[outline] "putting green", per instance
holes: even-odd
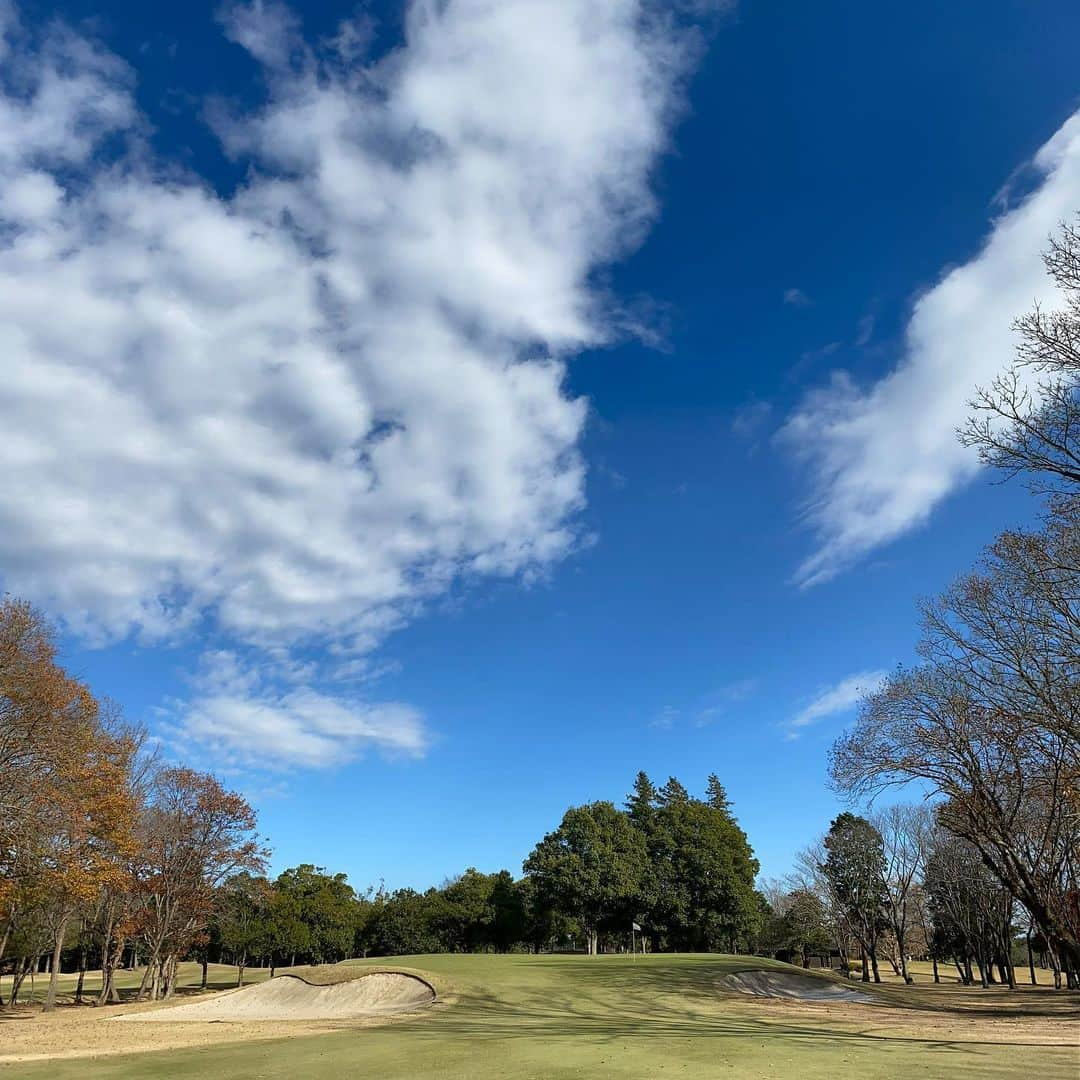
[[[794,973],[794,969],[753,958],[705,955],[629,957],[443,955],[394,958],[438,985],[439,1001],[425,1014],[382,1026],[132,1055],[6,1064],[5,1076],[54,1080],[108,1078],[287,1078],[300,1077],[457,1078],[479,1080],[509,1077],[577,1078],[734,1077],[740,1078],[797,1077],[802,1080],[912,1076],[963,1078],[1012,1077],[1075,1078],[1080,1064],[1076,1033],[1080,997],[1039,989],[974,991],[949,984],[873,988],[873,1003],[773,1000],[736,993],[725,987],[725,975],[755,967]],[[375,969],[386,962],[355,962]]]

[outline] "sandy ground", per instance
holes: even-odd
[[[0,1071],[5,1063],[52,1059],[91,1058],[161,1050],[202,1047],[253,1040],[293,1039],[348,1029],[363,1029],[415,1018],[417,1012],[431,1007],[434,993],[421,979],[398,975],[409,982],[404,990],[398,983],[387,996],[384,972],[357,977],[357,968],[305,969],[305,977],[319,980],[314,985],[286,975],[272,981],[286,990],[302,989],[310,994],[333,993],[368,983],[358,999],[366,1002],[367,1012],[360,1014],[350,1002],[351,1012],[333,1017],[305,1015],[286,1020],[280,1013],[264,1016],[265,1008],[220,1007],[273,984],[267,982],[232,991],[195,993],[183,1002],[145,1002],[105,1007],[63,1005],[50,1015],[42,1012],[39,1004],[0,1009]],[[193,1009],[206,1010],[206,1015],[180,1019],[174,1017]],[[389,1008],[380,1008],[377,999],[395,999]],[[137,1018],[154,1023],[116,1023]],[[375,984],[367,982],[382,974]]]
[[[874,998],[865,993],[823,977],[807,976],[764,970],[749,970],[724,976],[723,983],[730,989],[758,997],[821,1001],[874,1002]]]
[[[377,972],[332,985],[314,985],[294,976],[284,975],[260,984],[220,994],[208,999],[175,1005],[171,1008],[118,1016],[118,1020],[162,1023],[183,1022],[284,1020],[289,1021],[344,1020],[414,1011],[427,1006],[435,999],[435,992],[427,983],[414,976],[396,973]]]
[[[162,1020],[152,1024],[112,1023],[122,1013],[162,1009],[161,1003],[143,1004],[98,1010],[90,1006],[62,1008],[50,1015],[42,1014],[39,1007],[33,1006],[0,1015],[0,1070],[5,1063],[64,1058],[87,1058],[171,1049],[202,1047],[243,1041],[293,1039],[335,1031],[385,1025],[411,1017],[406,1012],[348,1020],[268,1020],[191,1022]]]
[[[959,1045],[974,1043],[1003,1043],[1028,1046],[1069,1046],[1077,1048],[1077,1075],[1080,1076],[1080,1031],[1075,1014],[1058,1016],[1004,1015],[992,1008],[985,1015],[961,1014],[948,1009],[899,1007],[887,1001],[868,1003],[841,1001],[826,1002],[785,998],[746,997],[745,1015],[776,1023],[780,1027],[800,1024],[822,1030],[857,1031],[862,1035],[887,1042],[898,1038],[941,1041]]]

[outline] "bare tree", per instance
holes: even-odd
[[[928,662],[915,670],[897,672],[864,703],[858,722],[834,746],[831,769],[836,786],[852,796],[872,795],[886,787],[918,779],[947,798],[942,821],[953,833],[970,841],[987,866],[1027,908],[1069,971],[1080,970],[1080,932],[1076,911],[1078,856],[1080,849],[1080,747],[1075,734],[1080,713],[1080,662],[1057,633],[1056,613],[1039,594],[1026,589],[1010,548],[992,558],[985,571],[967,578],[937,604],[928,606],[922,654]],[[1062,594],[1062,605],[1076,603]]]
[[[1080,381],[1080,228],[1073,224],[1063,224],[1059,236],[1052,237],[1044,258],[1047,272],[1062,296],[1061,306],[1050,312],[1037,306],[1013,324],[1019,338],[1014,364],[988,387],[980,388],[971,404],[975,413],[958,434],[962,443],[977,448],[983,461],[1010,474],[1029,473],[1045,482],[1041,486],[1054,488],[1063,480],[1068,487],[1080,483],[1080,401],[1076,392]]]
[[[928,844],[933,828],[933,812],[927,804],[896,804],[879,811],[871,819],[883,841],[885,906],[890,929],[895,939],[900,974],[906,982],[911,981],[907,967],[908,942],[910,926],[917,918],[914,894],[924,870]]]

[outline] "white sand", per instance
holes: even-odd
[[[330,985],[313,985],[293,976],[282,975],[263,983],[216,995],[209,999],[146,1012],[133,1013],[115,1017],[118,1021],[220,1021],[352,1019],[412,1011],[429,1005],[435,998],[435,991],[421,979],[406,974],[378,972]]]
[[[725,985],[734,990],[754,996],[819,1001],[836,1001],[873,1002],[872,996],[849,987],[826,979],[780,971],[762,970],[752,970],[729,975],[724,978]]]

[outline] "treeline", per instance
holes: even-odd
[[[543,838],[526,860],[520,878],[505,870],[488,875],[472,868],[434,889],[354,892],[344,877],[307,864],[287,871],[274,880],[248,873],[236,874],[220,887],[201,959],[237,964],[240,980],[248,963],[264,965],[334,962],[352,956],[384,956],[447,952],[582,950],[592,952],[629,949],[633,925],[638,924],[644,944],[655,950],[736,950],[753,948],[763,921],[764,901],[754,888],[757,863],[717,777],[710,776],[706,798],[696,799],[673,777],[659,789],[641,772],[623,810],[606,801],[568,809],[557,829]]]
[[[603,801],[569,809],[558,827],[538,842],[519,875],[469,870],[437,889],[355,892],[345,877],[305,863],[270,880],[251,805],[212,776],[158,760],[145,735],[59,665],[52,629],[40,613],[26,603],[6,598],[0,605],[0,974],[13,976],[9,1002],[16,1002],[25,979],[41,969],[50,972],[45,1008],[54,1008],[60,971],[78,972],[75,999],[83,1001],[86,971],[102,970],[96,1004],[118,1001],[115,973],[122,967],[142,969],[138,998],[170,997],[181,959],[211,961],[247,966],[333,962],[352,956],[381,956],[435,952],[626,948],[636,923],[644,946],[659,949],[746,949],[753,945],[764,907],[753,886],[758,864],[717,777],[710,776],[705,798],[695,798],[673,777],[659,789],[641,772],[623,809]]]
[[[760,940],[762,950],[807,966],[813,956],[839,956],[842,967],[861,966],[863,980],[880,981],[880,964],[887,963],[895,973],[909,981],[908,958],[932,960],[934,982],[941,981],[941,964],[955,967],[956,977],[965,984],[1016,986],[1020,977],[1037,984],[1036,965],[1052,968],[1058,986],[1064,977],[1059,958],[1028,913],[983,863],[973,845],[942,826],[935,808],[925,804],[895,805],[868,817],[845,812],[837,817],[826,834],[800,854],[796,871],[784,881],[762,883],[770,913]],[[1018,960],[1028,971],[1017,975]]]
[[[506,951],[548,946],[550,933],[547,915],[539,917],[528,880],[517,880],[506,870],[489,875],[472,868],[441,886],[421,892],[407,888],[389,892],[381,887],[357,894],[342,873],[332,874],[309,863],[286,871],[274,880],[247,873],[235,875],[218,890],[217,902],[207,927],[206,944],[196,951],[203,963],[219,961],[236,965],[242,982],[245,967],[253,963],[273,969],[279,965],[334,963],[346,958],[448,952]]]
[[[1068,224],[1052,242],[1044,260],[1062,304],[1055,310],[1035,309],[1016,323],[1019,344],[1013,366],[976,394],[973,417],[960,435],[990,466],[1027,477],[1044,504],[1040,529],[1006,532],[993,543],[974,570],[921,608],[920,664],[898,670],[863,703],[857,722],[834,746],[830,773],[838,791],[856,798],[872,797],[891,787],[912,783],[929,796],[935,809],[920,860],[922,906],[928,911],[928,944],[933,956],[955,960],[966,981],[972,981],[974,964],[984,985],[998,968],[1001,981],[1015,985],[1009,948],[1016,922],[1047,951],[1060,983],[1080,986],[1080,573],[1080,230]],[[882,908],[895,909],[896,901],[884,883],[855,899],[839,866],[843,845],[858,847],[863,860],[850,888],[866,889],[880,867],[879,844],[883,834],[888,857],[892,829],[872,830],[863,819],[838,819],[814,862],[826,880],[830,902],[871,956]]]
[[[59,666],[52,630],[37,610],[24,603],[6,598],[0,605],[0,970],[13,975],[11,1001],[16,1000],[23,980],[47,957],[51,974],[45,1007],[55,1006],[58,975],[66,948],[74,948],[82,972],[91,954],[104,973],[99,1002],[118,1000],[113,975],[128,953],[136,952],[146,964],[139,997],[170,996],[178,962],[200,941],[214,907],[218,887],[237,872],[261,870],[265,856],[255,836],[255,814],[243,798],[225,790],[213,776],[159,762],[147,749],[144,733],[122,721],[116,708],[97,700],[86,685]]]

